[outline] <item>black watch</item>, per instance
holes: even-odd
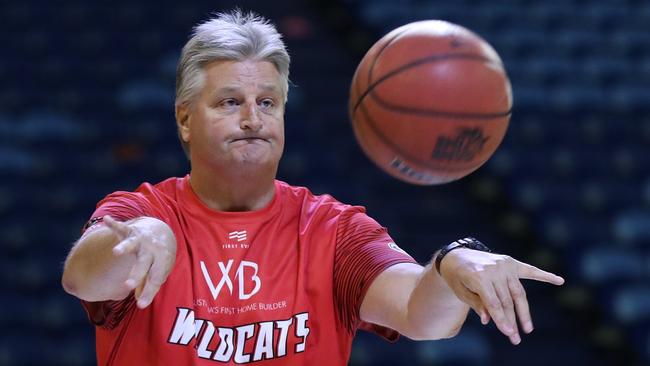
[[[438,273],[440,274],[440,265],[443,258],[451,251],[458,248],[466,248],[486,252],[492,252],[488,247],[478,240],[472,237],[467,237],[469,238],[460,239],[449,244],[442,248],[437,255],[435,261],[435,266]]]

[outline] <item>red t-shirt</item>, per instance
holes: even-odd
[[[202,365],[255,363],[261,365],[345,365],[348,360],[354,335],[358,328],[370,330],[390,340],[398,339],[397,331],[360,321],[359,309],[365,293],[375,277],[391,265],[415,261],[395,245],[385,229],[365,214],[364,208],[342,204],[328,195],[315,196],[307,189],[276,181],[274,200],[262,210],[246,212],[221,212],[210,209],[202,203],[189,184],[189,177],[171,178],[155,185],[144,183],[134,192],[114,192],[98,204],[91,223],[108,214],[121,221],[143,216],[159,218],[170,226],[177,238],[177,253],[174,268],[149,307],[138,310],[132,295],[121,301],[82,302],[95,327],[98,365]]]

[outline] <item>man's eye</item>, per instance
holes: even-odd
[[[261,107],[267,109],[265,108],[270,108],[274,106],[274,103],[272,99],[263,99],[260,103],[260,105]]]
[[[220,106],[225,107],[233,107],[238,105],[238,104],[237,100],[230,98],[228,99],[222,100],[219,104]]]

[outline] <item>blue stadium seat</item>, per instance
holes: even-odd
[[[60,141],[73,141],[83,137],[85,130],[93,128],[66,115],[53,110],[42,110],[31,112],[23,117],[16,132],[21,139],[32,142],[43,141],[50,143]]]
[[[646,258],[640,252],[620,247],[609,246],[607,247],[599,247],[586,249],[584,253],[580,264],[583,278],[591,284],[598,285],[620,283],[627,281],[641,279],[646,275],[648,269]]]
[[[630,324],[650,319],[650,287],[646,284],[632,285],[623,286],[614,294],[613,301],[613,309],[616,319],[626,324]]]
[[[492,348],[487,341],[485,334],[485,330],[466,327],[455,337],[451,339],[447,339],[430,342],[423,342],[417,343],[415,350],[418,361],[422,364],[466,365],[484,365],[486,360],[491,358]]]
[[[560,54],[572,59],[581,59],[586,58],[594,53],[597,49],[601,40],[598,34],[588,30],[577,30],[569,28],[570,29],[564,29],[557,34],[555,41],[556,46],[558,47],[557,50]],[[566,57],[562,59],[566,61]]]
[[[380,32],[385,33],[398,26],[409,22],[413,15],[410,10],[410,7],[390,1],[367,1],[360,4],[359,14],[365,23],[370,26],[383,27]]]
[[[6,177],[22,177],[27,176],[39,166],[41,158],[28,150],[5,145],[5,146],[0,147],[0,170]]]
[[[34,243],[33,239],[33,233],[25,225],[15,221],[16,220],[3,220],[0,229],[0,250],[6,255],[11,256],[24,254],[29,249],[30,244]]]
[[[585,77],[586,81],[604,87],[610,87],[619,85],[635,79],[633,70],[629,61],[624,59],[620,59],[600,57],[591,57],[581,62],[581,70]]]
[[[533,60],[536,55],[540,55],[544,49],[544,46],[548,41],[547,35],[538,30],[526,29],[518,29],[520,30],[501,33],[495,42],[499,47],[505,59],[506,59],[514,63],[514,61]],[[528,69],[528,65],[524,66]]]
[[[615,238],[622,243],[645,243],[646,245],[650,244],[650,210],[636,209],[621,212],[614,218],[611,229]]]
[[[123,86],[118,95],[118,101],[120,106],[126,110],[143,109],[151,108],[153,109],[168,110],[174,103],[174,96],[173,91],[168,85],[164,85],[153,81],[140,80],[131,82]]]
[[[589,246],[607,239],[609,234],[608,219],[597,216],[595,217],[590,217],[573,210],[565,209],[552,212],[546,212],[539,220],[536,224],[540,233],[548,243],[559,247],[572,248],[579,250],[583,246]],[[566,258],[569,263],[574,263],[580,258]]]

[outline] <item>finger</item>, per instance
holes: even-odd
[[[489,322],[491,318],[488,311],[483,307],[482,306],[483,312],[480,316],[481,323],[486,326]]]
[[[139,299],[141,295],[143,289],[146,281],[142,281],[134,290],[135,300]]]
[[[510,325],[508,323],[501,301],[497,295],[495,290],[491,283],[487,282],[488,283],[482,284],[472,291],[478,294],[484,307],[486,308],[490,316],[499,330],[508,336],[514,332],[514,328]]]
[[[153,256],[151,254],[147,253],[139,255],[135,264],[130,273],[128,279],[124,282],[130,289],[134,289],[141,284],[148,272],[152,264],[153,260]]]
[[[511,297],[509,289],[508,290],[507,279],[494,284],[495,291],[502,305],[502,306],[509,329],[510,327],[513,331],[509,333],[504,333],[510,340],[514,345],[519,344],[521,340],[519,334],[516,319],[515,311],[512,297]]]
[[[156,260],[152,265],[148,273],[146,281],[142,290],[137,298],[137,306],[142,309],[150,305],[161,286],[165,281],[167,272],[164,264],[160,260]]]
[[[515,305],[516,312],[519,320],[519,324],[521,324],[523,330],[527,333],[533,332],[533,325],[529,309],[529,305],[527,299],[526,293],[524,288],[518,279],[514,278],[508,278],[508,286]]]
[[[483,325],[488,324],[490,318],[489,314],[483,305],[479,296],[472,292],[468,288],[463,285],[458,285],[455,291],[456,296],[462,301],[469,305],[479,317]]]
[[[131,230],[128,225],[122,222],[117,221],[110,216],[106,215],[103,220],[108,228],[121,240],[125,239],[131,234]]]
[[[139,238],[136,236],[131,236],[122,241],[116,245],[113,249],[113,253],[118,256],[127,253],[132,253],[136,251],[139,246],[140,242]]]
[[[528,264],[521,262],[517,261],[518,278],[523,279],[528,279],[540,281],[549,283],[557,285],[561,285],[565,282],[563,278],[552,273],[544,271],[538,268]]]
[[[488,312],[482,304],[479,297],[473,293],[470,298],[463,300],[465,302],[470,306],[479,317],[482,324],[487,325],[490,319],[490,316]]]

